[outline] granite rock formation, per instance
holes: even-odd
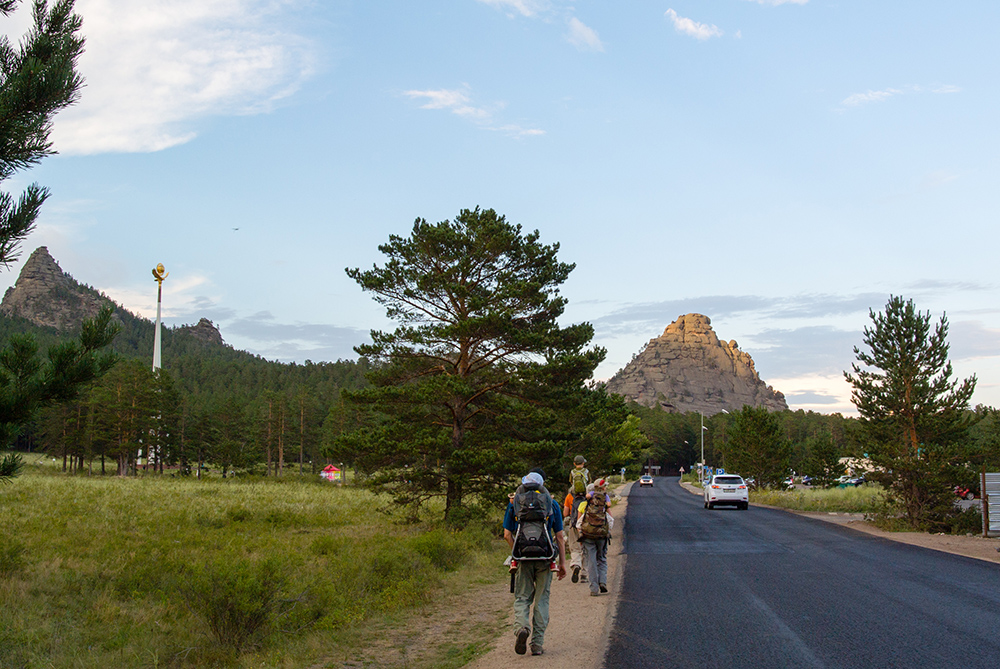
[[[111,302],[95,290],[82,286],[71,276],[62,271],[45,246],[36,249],[24,264],[15,285],[7,290],[0,305],[0,312],[10,316],[22,317],[39,326],[55,328],[60,331],[76,330],[83,320],[96,316],[102,305]]]
[[[103,304],[112,304],[116,311],[114,318],[121,322],[119,314],[128,312],[95,289],[81,284],[62,270],[49,253],[45,246],[36,249],[24,264],[15,285],[7,290],[0,305],[0,313],[8,316],[21,317],[38,326],[54,328],[61,332],[73,332],[78,330],[83,320],[96,316]],[[176,328],[176,332],[185,334],[207,344],[225,345],[219,330],[210,320],[203,318],[195,325],[187,325]]]
[[[212,344],[225,345],[219,329],[208,319],[202,317],[196,325],[185,325],[177,328],[177,332],[185,333],[194,338],[205,343]]]
[[[712,415],[723,410],[738,411],[745,405],[762,406],[772,411],[788,409],[782,393],[775,390],[759,378],[750,355],[740,350],[736,341],[722,342],[712,329],[710,318],[700,314],[686,314],[668,326],[660,337],[651,340],[631,362],[607,382],[607,390],[646,406],[660,406],[668,411],[683,412],[692,411]]]

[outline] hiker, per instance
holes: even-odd
[[[504,537],[512,549],[512,569],[516,560],[516,570],[514,574],[515,653],[526,654],[529,637],[532,655],[542,655],[544,651],[544,636],[549,616],[549,601],[552,573],[556,572],[559,580],[565,577],[565,539],[561,511],[545,487],[543,475],[534,471],[525,476],[506,512],[503,523]]]
[[[598,596],[607,592],[607,551],[611,526],[614,520],[608,512],[611,500],[606,491],[607,487],[607,480],[603,478],[595,481],[593,490],[587,494],[585,500],[578,507],[578,530],[581,550],[586,556],[587,569],[590,576],[590,586],[591,596]]]
[[[576,455],[574,459],[574,467],[569,476],[569,495],[573,496],[569,516],[571,555],[572,583],[587,582],[587,572],[582,563],[582,552],[578,543],[580,538],[576,529],[577,521],[577,508],[585,499],[590,481],[589,471],[585,466],[587,461],[583,455]]]

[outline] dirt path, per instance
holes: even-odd
[[[543,666],[547,669],[599,669],[602,665],[618,601],[618,596],[624,572],[625,558],[621,553],[623,531],[626,520],[627,495],[632,484],[628,484],[617,492],[622,498],[610,511],[615,518],[614,536],[608,551],[608,595],[591,598],[588,583],[573,584],[568,576],[561,581],[553,580],[550,601],[550,622],[546,631],[545,654],[540,657],[515,654],[513,630],[513,595],[507,594],[507,631],[495,640],[489,652],[467,666],[471,669],[504,669],[528,665]]]

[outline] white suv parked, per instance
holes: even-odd
[[[704,505],[705,509],[711,509],[718,505],[734,505],[743,510],[748,509],[748,488],[741,476],[729,474],[713,475],[704,485]]]

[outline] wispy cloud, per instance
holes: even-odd
[[[785,4],[790,4],[803,5],[808,3],[808,0],[748,0],[762,5],[777,6]]]
[[[533,17],[549,8],[549,3],[544,0],[478,0],[476,1],[506,12],[509,16],[519,15],[527,17]]]
[[[842,100],[840,104],[842,108],[856,107],[876,102],[882,102],[896,96],[929,92],[935,94],[948,94],[960,92],[962,88],[952,85],[944,85],[931,88],[915,85],[910,85],[898,88],[887,88],[879,90],[869,90],[863,93],[855,93]]]
[[[58,115],[52,136],[56,147],[62,153],[145,152],[156,151],[188,142],[197,135],[196,119],[215,115],[241,115],[265,113],[294,92],[315,69],[314,45],[295,33],[281,29],[281,16],[301,0],[146,0],[138,4],[108,0],[79,0],[76,6],[84,21],[87,45],[79,66],[87,81],[80,103]]]
[[[404,95],[412,99],[425,101],[419,108],[426,109],[447,110],[457,115],[477,119],[487,119],[491,117],[491,113],[487,109],[471,105],[467,86],[465,90],[457,89],[413,90],[405,91]]]
[[[881,102],[894,96],[903,94],[903,90],[891,88],[875,91],[870,90],[864,93],[856,93],[849,96],[841,102],[841,106],[852,107],[873,102]]]
[[[471,98],[471,90],[467,85],[460,89],[404,90],[403,95],[413,100],[422,101],[420,109],[437,110],[444,110],[471,120],[484,129],[499,132],[515,138],[543,135],[545,131],[541,129],[526,127],[517,124],[503,123],[498,124],[495,117],[497,112],[506,106],[502,103],[496,103],[488,107],[474,105]]]
[[[700,40],[705,40],[715,37],[719,37],[723,35],[723,31],[713,24],[708,24],[697,22],[689,18],[681,17],[672,9],[668,9],[665,14],[672,22],[676,31],[682,33]]]
[[[605,335],[618,335],[649,331],[673,321],[680,315],[695,312],[709,315],[714,319],[750,314],[769,319],[798,319],[819,318],[867,312],[871,308],[881,307],[889,296],[882,293],[864,293],[855,295],[835,295],[813,294],[784,297],[767,297],[751,295],[708,296],[652,303],[631,304],[593,320],[594,325]]]
[[[604,47],[596,31],[587,26],[575,17],[569,19],[569,31],[568,40],[580,50],[585,50],[603,52]]]

